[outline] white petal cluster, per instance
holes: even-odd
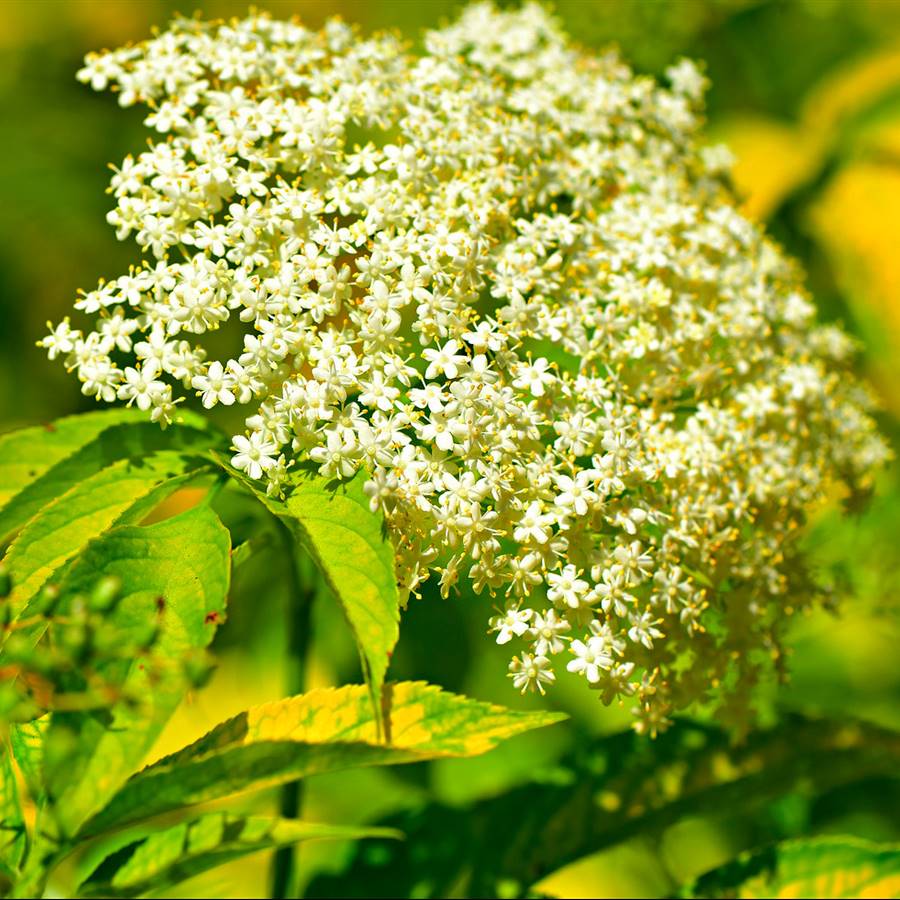
[[[145,43],[89,57],[79,77],[97,89],[114,88],[122,105],[145,104],[156,141],[114,171],[109,224],[143,250],[141,265],[81,296],[75,308],[97,318],[93,332],[59,324],[41,343],[77,375],[87,395],[134,404],[165,426],[180,399],[193,395],[205,406],[250,404],[246,433],[234,436],[234,464],[280,493],[289,468],[302,463],[340,480],[364,470],[373,508],[382,508],[396,545],[401,586],[411,593],[433,573],[446,595],[460,582],[498,599],[497,641],[523,647],[510,668],[516,686],[542,690],[564,670],[586,679],[605,701],[629,697],[642,730],[662,728],[672,711],[700,699],[740,712],[762,668],[773,665],[784,620],[814,597],[794,541],[806,510],[839,480],[863,486],[888,453],[868,413],[870,399],[848,371],[852,344],[837,328],[817,326],[796,270],[737,209],[722,168],[726,155],[699,146],[704,76],[686,60],[669,70],[669,88],[635,75],[613,55],[591,57],[573,47],[539,5],[505,13],[479,3],[448,28],[427,34],[424,54],[415,54],[393,34],[365,37],[337,20],[318,32],[260,15],[220,24],[182,18]]]

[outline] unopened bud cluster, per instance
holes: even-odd
[[[144,618],[129,616],[127,629],[116,612],[122,598],[121,582],[113,576],[99,579],[89,593],[66,596],[54,585],[47,585],[29,605],[23,617],[13,618],[8,598],[12,584],[5,569],[0,568],[0,682],[0,722],[22,722],[34,720],[51,711],[70,712],[105,709],[120,703],[138,707],[147,700],[145,687],[131,687],[125,679],[137,659],[150,684],[165,672],[173,672],[187,684],[200,683],[210,667],[205,655],[188,653],[174,660],[158,649],[165,607],[161,603],[155,614]]]
[[[80,77],[97,89],[114,88],[122,105],[147,104],[156,141],[114,171],[109,223],[143,250],[143,263],[80,297],[76,309],[97,319],[92,331],[75,330],[66,319],[43,342],[100,401],[126,400],[166,425],[182,397],[196,395],[205,407],[248,403],[247,431],[234,437],[234,464],[278,494],[296,463],[312,463],[327,478],[345,479],[364,469],[373,508],[382,508],[397,549],[401,585],[410,593],[434,573],[445,594],[461,584],[497,599],[497,642],[518,642],[510,672],[517,687],[544,689],[564,670],[586,679],[605,701],[630,697],[641,730],[663,727],[672,711],[702,698],[739,711],[761,670],[771,665],[787,615],[812,600],[795,547],[804,511],[841,478],[857,488],[888,455],[868,413],[870,398],[849,372],[852,343],[836,326],[818,326],[796,269],[737,207],[727,184],[727,152],[698,143],[705,78],[686,60],[668,70],[666,87],[634,74],[614,55],[590,56],[574,48],[537,4],[507,13],[479,3],[448,28],[426,34],[424,54],[415,55],[393,34],[366,37],[336,20],[320,31],[258,15],[221,24],[181,18],[150,41],[89,57]]]

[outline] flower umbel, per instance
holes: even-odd
[[[113,85],[123,106],[146,103],[157,141],[113,173],[111,223],[120,239],[134,237],[143,253],[141,265],[83,295],[74,306],[97,320],[95,330],[76,330],[65,319],[41,342],[101,401],[129,401],[164,425],[173,418],[178,400],[193,395],[206,407],[252,404],[245,434],[235,435],[233,464],[279,493],[292,463],[310,461],[329,479],[366,472],[368,495],[396,538],[399,577],[409,593],[435,573],[445,594],[462,586],[500,598],[504,608],[492,622],[500,643],[524,643],[509,672],[517,688],[546,690],[560,667],[597,689],[603,701],[630,698],[640,729],[663,728],[671,711],[710,698],[739,719],[758,673],[775,659],[786,617],[816,599],[794,541],[806,510],[838,480],[864,486],[888,452],[869,415],[870,398],[850,373],[851,342],[834,327],[819,327],[794,265],[736,207],[716,155],[698,142],[704,77],[685,60],[668,71],[668,88],[634,74],[612,54],[593,58],[574,48],[537,4],[507,13],[479,3],[448,28],[427,34],[425,55],[415,56],[395,35],[362,36],[337,20],[318,32],[260,15],[220,24],[182,18],[145,43],[90,57],[78,76],[98,90]],[[211,359],[204,336],[224,328],[241,346],[233,358]]]

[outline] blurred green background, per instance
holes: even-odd
[[[560,0],[555,7],[570,33],[590,48],[617,44],[638,71],[658,73],[682,54],[703,61],[712,83],[708,101],[710,139],[728,141],[737,157],[735,181],[748,213],[767,222],[772,232],[804,265],[824,318],[840,320],[863,344],[860,367],[874,384],[884,406],[882,425],[897,448],[900,411],[900,0]],[[1,0],[0,10],[0,239],[0,431],[92,407],[58,365],[48,364],[35,346],[47,320],[66,316],[78,288],[91,288],[99,276],[116,276],[137,258],[134,245],[117,243],[106,221],[108,164],[144,146],[140,110],[120,110],[111,95],[94,93],[73,78],[85,51],[139,40],[177,11],[224,17],[245,12],[248,4],[221,0]],[[900,483],[894,466],[867,511],[844,518],[836,505],[815,512],[809,548],[836,586],[841,612],[813,614],[794,628],[791,685],[767,689],[761,706],[764,719],[786,708],[857,715],[900,728],[900,603]],[[573,726],[518,739],[482,760],[311,779],[305,799],[309,816],[338,821],[364,820],[435,797],[458,804],[533,777],[583,734],[614,730],[628,721],[618,710],[604,710],[589,693],[561,683],[551,702],[573,714]],[[230,713],[282,694],[283,598],[278,585],[279,554],[271,549],[237,578],[229,623],[222,633],[219,670],[211,686],[192,698],[162,740],[160,753],[198,735]],[[489,604],[473,598],[447,602],[428,596],[411,604],[392,669],[397,677],[423,678],[487,699],[522,705],[504,679],[506,653],[491,646],[484,633]],[[659,845],[632,844],[564,869],[541,886],[560,896],[653,896],[731,856],[748,837],[724,816],[720,821],[693,820],[671,828]],[[337,14],[366,28],[395,27],[411,36],[450,17],[461,4],[442,0],[272,0],[259,4],[281,18],[295,14],[312,27]],[[309,675],[310,686],[358,679],[354,650],[333,604],[320,603],[316,611],[316,650]],[[900,840],[897,803],[847,800],[845,814],[827,827],[875,839]],[[267,860],[260,856],[192,883],[196,896],[263,896]],[[772,838],[793,834],[809,820],[802,796],[788,799],[769,815]],[[303,850],[304,873],[339,868],[351,847]],[[251,514],[234,499],[233,518]],[[439,633],[444,653],[430,650]]]

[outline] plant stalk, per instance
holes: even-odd
[[[316,572],[311,562],[301,549],[287,525],[279,521],[279,525],[289,560],[288,573],[286,685],[287,696],[291,696],[304,692],[310,640],[312,606],[316,592]],[[275,900],[285,900],[292,897],[297,868],[297,847],[289,846],[276,849],[271,868],[271,897]],[[283,785],[280,796],[280,816],[289,819],[299,818],[302,809],[303,782],[299,780]]]

